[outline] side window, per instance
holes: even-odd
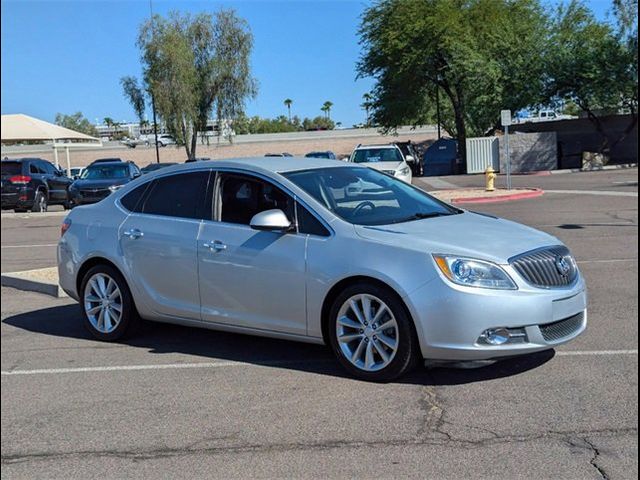
[[[183,218],[200,219],[205,217],[204,212],[207,184],[209,177],[209,170],[171,175],[154,180],[142,208],[142,213],[175,217]]]
[[[252,176],[237,174],[223,174],[221,176],[219,199],[220,220],[224,222],[248,225],[253,216],[263,211],[273,209],[281,209],[292,222],[294,218],[294,204],[293,199],[279,188],[270,183]]]
[[[308,234],[326,237],[331,235],[325,226],[303,206],[297,202],[296,204],[298,227],[299,233]]]
[[[30,165],[29,170],[31,174],[42,174],[46,173],[39,163],[40,162],[31,162]]]
[[[135,164],[131,163],[130,165],[131,171],[131,175],[132,177],[138,175],[138,177],[141,173],[140,169]]]
[[[57,170],[54,165],[46,161],[42,161],[41,163],[40,161],[40,166],[46,173],[54,175],[56,171]]]
[[[149,186],[151,182],[147,182],[137,187],[130,192],[123,196],[120,201],[123,207],[132,212],[141,212],[142,208],[141,200],[145,192]]]

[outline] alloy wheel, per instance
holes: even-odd
[[[381,370],[390,364],[395,356],[399,345],[399,331],[397,322],[390,308],[381,299],[369,294],[358,294],[346,300],[338,312],[336,323],[336,333],[339,346],[345,358],[358,369],[368,372],[373,372]]]
[[[96,273],[90,278],[85,287],[84,298],[84,308],[88,319],[93,327],[98,331],[102,333],[112,333],[118,326],[122,318],[123,308],[123,301],[122,294],[115,280],[105,273]]]

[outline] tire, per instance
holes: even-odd
[[[31,211],[34,212],[46,212],[48,208],[48,201],[46,193],[39,189],[34,196],[34,202]]]
[[[133,335],[138,329],[141,322],[130,291],[126,282],[120,273],[114,268],[108,265],[98,265],[89,269],[83,277],[79,294],[85,327],[95,339],[106,341],[116,341]],[[101,299],[108,298],[105,303],[111,302],[106,311]],[[114,283],[117,288],[117,295],[113,287]],[[117,307],[121,309],[118,317]]]
[[[401,300],[395,292],[372,283],[358,283],[347,288],[339,294],[333,303],[329,312],[328,327],[330,345],[339,362],[351,375],[364,380],[378,382],[389,382],[407,373],[415,366],[419,350],[417,337],[413,323]],[[364,301],[370,304],[368,317],[365,313],[366,309]],[[360,315],[356,314],[351,306],[354,301]],[[383,312],[376,322],[376,315],[382,307]],[[372,363],[368,366],[370,350]],[[340,334],[342,341],[337,340]]]

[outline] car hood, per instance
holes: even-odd
[[[386,161],[382,162],[369,162],[361,163],[358,165],[369,167],[381,171],[388,170],[392,170],[394,171],[403,165],[404,162],[392,161]]]
[[[102,189],[117,185],[123,185],[130,182],[130,178],[120,178],[116,179],[81,179],[74,181],[72,185],[74,188],[83,189],[95,188]]]
[[[548,234],[514,222],[471,212],[464,212],[460,214],[419,220],[390,225],[372,226],[355,225],[356,233],[363,238],[396,245],[401,245],[431,254],[437,253],[457,255],[487,260],[505,265],[510,257],[541,247],[562,244],[559,240]]]

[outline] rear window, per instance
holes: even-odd
[[[4,176],[18,175],[22,173],[22,163],[19,162],[3,161],[1,163],[1,175]]]

